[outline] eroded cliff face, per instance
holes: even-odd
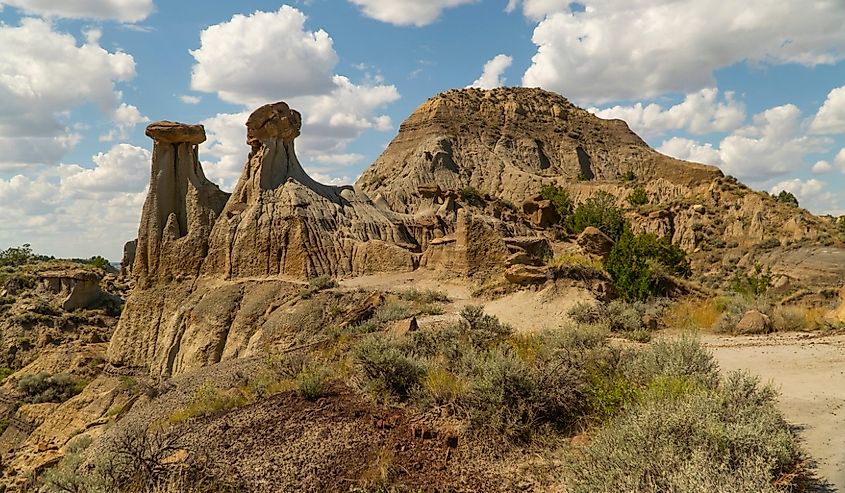
[[[425,247],[434,239],[449,234],[455,227],[456,208],[441,206],[414,217],[373,203],[366,195],[351,188],[322,185],[307,175],[296,156],[294,141],[300,135],[301,115],[281,102],[260,107],[247,120],[247,141],[252,151],[232,195],[224,192],[205,178],[196,147],[206,139],[202,126],[165,122],[153,123],[146,132],[154,141],[151,181],[141,220],[133,271],[137,285],[126,305],[108,351],[110,364],[165,377],[229,359],[262,352],[267,342],[262,327],[273,324],[274,309],[296,300],[301,286],[295,282],[322,275],[339,276],[415,270]]]
[[[603,120],[572,104],[562,96],[539,89],[523,88],[502,88],[491,90],[466,89],[449,91],[432,98],[422,105],[403,123],[397,136],[382,155],[358,180],[356,187],[374,197],[380,196],[394,211],[417,212],[422,201],[416,189],[421,185],[435,184],[448,191],[471,186],[483,192],[519,204],[548,183],[570,184],[588,180],[602,182],[621,180],[625,173],[631,172],[645,180],[662,179],[682,193],[710,183],[722,173],[715,167],[681,161],[660,154],[649,147],[620,120]]]

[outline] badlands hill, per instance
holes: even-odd
[[[137,239],[127,245],[125,264],[134,282],[106,350],[97,346],[98,373],[79,394],[63,402],[19,404],[14,397],[23,373],[4,381],[5,411],[12,423],[0,437],[6,465],[4,482],[20,490],[67,455],[77,437],[103,441],[168,424],[190,437],[191,444],[168,449],[173,455],[153,458],[164,469],[196,451],[215,452],[260,492],[282,478],[294,489],[305,484],[283,471],[309,468],[307,489],[317,490],[325,478],[338,481],[322,489],[344,491],[346,475],[361,479],[382,447],[396,447],[396,461],[405,471],[420,471],[409,484],[424,488],[433,476],[444,489],[457,473],[483,492],[502,482],[498,470],[514,458],[498,456],[491,467],[485,449],[464,433],[467,423],[432,425],[431,416],[368,401],[358,384],[334,383],[331,403],[312,402],[275,383],[253,388],[266,372],[285,373],[272,365],[303,349],[339,365],[331,370],[338,376],[356,375],[349,350],[369,332],[436,334],[441,326],[478,328],[485,339],[501,342],[511,331],[462,305],[510,294],[499,305],[500,314],[528,324],[563,323],[574,301],[607,301],[613,298],[612,280],[600,266],[609,241],[599,232],[575,238],[554,221],[553,204],[537,195],[549,184],[566,190],[576,204],[604,192],[612,196],[635,231],[667,236],[686,251],[692,263],[692,281],[682,289],[699,293],[727,286],[735,276],[760,264],[770,267],[780,292],[813,303],[829,303],[845,272],[842,248],[834,222],[749,189],[711,166],[681,161],[656,153],[620,120],[602,120],[557,95],[537,89],[453,90],[429,99],[402,124],[397,136],[354,186],[327,186],[310,178],[296,157],[295,141],[302,130],[302,115],[282,102],[259,107],[246,121],[249,155],[233,193],[225,192],[205,177],[200,158],[203,126],[162,121],[146,128],[153,145],[149,192],[142,211]],[[430,285],[456,285],[461,301],[452,305],[444,295],[421,301],[420,293],[395,294],[397,275],[426,280]],[[254,406],[198,421],[183,417],[208,396],[224,410]],[[305,430],[282,440],[273,431],[281,419]],[[331,445],[355,444],[356,452],[338,459]],[[463,460],[441,468],[433,458],[462,454]],[[253,455],[248,447],[273,442],[273,453]],[[626,198],[640,188],[647,202],[632,206]],[[555,258],[577,258],[588,263],[570,268]],[[455,450],[459,434],[470,448]],[[46,367],[36,358],[33,368]]]

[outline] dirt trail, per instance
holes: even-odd
[[[820,478],[828,481],[833,491],[845,492],[845,409],[845,335],[817,337],[808,334],[790,333],[767,336],[737,337],[706,335],[701,339],[714,353],[723,371],[746,370],[761,377],[764,382],[773,382],[781,391],[780,406],[787,420],[798,427],[806,450],[817,463],[817,472]]]

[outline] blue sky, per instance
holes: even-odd
[[[401,121],[429,96],[459,86],[535,85],[560,93],[601,116],[625,119],[651,146],[673,156],[717,165],[755,188],[769,191],[790,190],[814,213],[845,214],[845,197],[839,193],[845,178],[845,3],[837,0],[723,2],[718,0],[479,0],[340,0],[219,2],[192,0],[0,0],[0,248],[30,242],[37,251],[59,256],[119,256],[123,242],[134,237],[148,179],[150,141],[142,134],[147,122],[165,119],[204,124],[210,140],[199,149],[206,174],[228,190],[236,180],[247,156],[243,125],[247,114],[259,104],[285,99],[304,114],[303,136],[298,141],[298,155],[315,178],[329,182],[352,182],[377,156],[395,134]]]

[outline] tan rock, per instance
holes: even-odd
[[[206,138],[204,127],[201,125],[193,125],[167,121],[161,121],[150,124],[146,129],[146,135],[157,142],[165,144],[186,144],[197,145],[205,142]]]
[[[756,310],[750,310],[745,313],[735,329],[735,333],[745,335],[765,334],[771,332],[772,326],[770,318],[766,315]]]
[[[61,308],[66,311],[71,311],[92,306],[103,298],[104,294],[100,288],[101,276],[95,272],[82,270],[74,271],[44,272],[38,275],[42,289],[55,295]]]
[[[407,319],[396,321],[389,325],[386,332],[399,336],[405,335],[411,332],[417,331],[419,328],[418,323],[416,317],[412,317]]]
[[[614,243],[612,239],[604,233],[595,227],[589,226],[578,236],[577,243],[585,253],[598,256],[603,258],[607,256],[613,247]]]
[[[524,265],[514,265],[507,269],[505,273],[505,277],[510,283],[524,285],[541,284],[546,282],[549,278],[548,270],[546,268]]]

